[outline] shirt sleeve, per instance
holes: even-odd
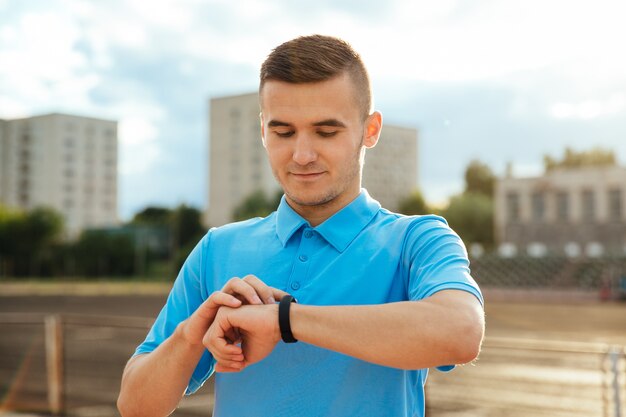
[[[165,304],[143,343],[137,347],[134,356],[152,352],[164,341],[173,334],[178,324],[189,317],[205,300],[210,292],[205,289],[203,277],[205,268],[203,262],[210,243],[210,231],[196,246],[189,255],[179,273]],[[209,376],[213,373],[215,362],[211,354],[205,351],[191,377],[185,394],[191,394],[199,389]]]
[[[477,284],[470,274],[469,261],[465,246],[459,236],[449,227],[444,219],[438,216],[423,216],[414,219],[408,232],[405,248],[404,259],[409,272],[408,293],[410,300],[421,300],[443,290],[462,290],[472,294],[484,305],[483,297]],[[454,365],[438,366],[436,369],[442,372],[448,372],[454,369]]]
[[[436,216],[422,216],[414,219],[408,232],[404,255],[405,266],[408,270],[408,294],[410,300],[421,300],[443,290],[453,289],[466,291],[476,296],[480,303],[484,304],[482,295],[477,284],[470,274],[469,260],[465,246],[459,236],[450,228],[442,217]]]

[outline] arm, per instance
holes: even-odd
[[[292,333],[300,341],[338,352],[380,365],[405,369],[414,369],[469,362],[478,356],[484,331],[484,319],[482,307],[476,296],[463,291],[445,290],[423,300],[364,306],[311,306],[295,304],[291,306],[291,319]],[[242,369],[236,356],[243,354],[243,366],[259,361],[269,354],[281,337],[277,322],[277,307],[273,305],[244,307],[237,309],[221,308],[213,325],[209,330],[207,346],[224,368],[234,372]],[[234,328],[238,328],[243,342],[241,348],[230,342],[224,335]]]
[[[446,290],[420,301],[410,301],[378,305],[362,306],[318,307],[294,304],[291,308],[291,320],[292,332],[297,339],[317,346],[336,351],[376,364],[403,369],[415,369],[470,362],[478,356],[484,332],[484,317],[482,307],[475,296],[464,291]]]
[[[175,409],[183,395],[193,372],[205,350],[203,339],[220,306],[239,308],[243,303],[262,304],[261,298],[271,304],[275,297],[279,298],[285,293],[267,286],[256,277],[249,276],[243,279],[235,278],[230,280],[223,289],[212,294],[188,319],[181,322],[176,328],[173,334],[150,353],[135,356],[128,362],[123,373],[120,393],[117,403],[122,417],[145,416],[156,417],[169,415]]]

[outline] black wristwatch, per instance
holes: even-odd
[[[293,343],[297,342],[291,331],[290,318],[290,308],[292,303],[296,303],[297,301],[294,297],[290,295],[286,295],[279,301],[278,316],[279,326],[282,340],[286,343]]]

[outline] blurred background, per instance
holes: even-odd
[[[487,335],[480,359],[449,374],[432,373],[427,386],[428,416],[586,416],[623,417],[626,413],[626,58],[622,52],[626,31],[626,5],[621,1],[407,1],[321,1],[307,5],[284,1],[117,0],[106,2],[63,0],[15,2],[0,0],[0,357],[0,415],[114,416],[122,368],[158,313],[185,257],[209,228],[273,212],[281,196],[261,146],[257,89],[259,67],[272,48],[293,37],[316,33],[342,37],[360,52],[371,74],[376,109],[382,111],[385,123],[378,146],[367,152],[362,184],[386,208],[407,214],[435,213],[444,216],[466,243],[475,277],[486,298]],[[183,400],[176,416],[210,416],[213,398],[211,381],[197,394]]]

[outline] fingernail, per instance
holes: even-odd
[[[256,304],[263,304],[262,300],[256,295],[255,295],[253,299]]]
[[[276,301],[274,297],[272,296],[271,295],[268,299],[267,305],[268,304],[274,304]]]

